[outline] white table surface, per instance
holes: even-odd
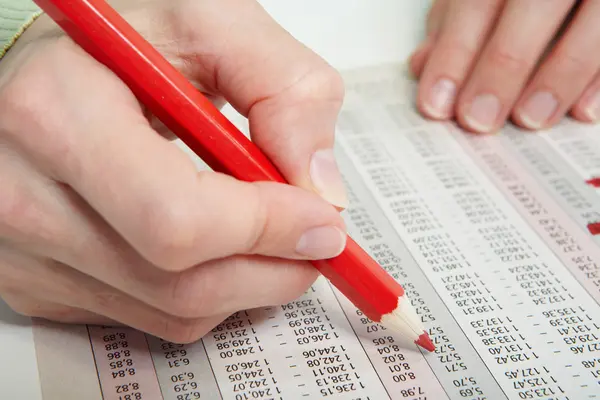
[[[282,0],[260,0],[260,2],[273,17],[294,36],[316,52],[337,69],[342,70],[381,63],[405,61],[419,41],[423,34],[424,20],[429,4],[429,0],[304,0],[295,2]],[[0,399],[15,399],[41,400],[38,375],[30,319],[16,316],[0,299]]]
[[[424,32],[424,20],[431,0],[306,0],[294,2],[283,0],[259,0],[265,9],[286,29],[299,40],[311,48],[339,70],[386,62],[404,62],[418,43]]]

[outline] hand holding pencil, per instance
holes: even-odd
[[[169,10],[162,18],[183,18],[160,31],[177,35],[177,49],[161,48],[165,54],[190,54],[171,62],[212,96],[222,95],[249,118],[254,140],[267,155],[237,136],[235,130],[185,78],[169,66],[147,42],[138,40],[134,32],[105,2],[40,1],[40,5],[89,53],[119,76],[127,87],[101,65],[65,40],[31,42],[46,51],[45,62],[21,59],[28,64],[30,76],[52,74],[63,93],[54,103],[49,89],[46,104],[17,104],[18,111],[51,108],[55,114],[32,120],[26,130],[38,132],[35,136],[20,135],[18,122],[11,137],[49,166],[57,188],[43,205],[56,218],[50,226],[60,233],[72,235],[75,246],[62,254],[36,234],[32,238],[54,251],[37,258],[9,249],[3,256],[16,265],[32,265],[23,272],[40,286],[52,280],[59,290],[39,290],[40,299],[2,293],[5,299],[30,314],[22,304],[42,304],[74,321],[92,318],[116,320],[177,342],[195,340],[234,310],[292,300],[315,278],[315,270],[298,260],[320,260],[313,264],[372,319],[411,330],[416,342],[432,351],[431,343],[399,286],[349,238],[345,251],[337,258],[344,245],[343,222],[333,207],[317,197],[316,192],[335,206],[344,206],[344,195],[332,155],[333,127],[341,99],[340,79],[325,63],[278,28],[255,3],[233,1],[231,5],[250,7],[262,29],[249,35],[242,22],[236,39],[221,47],[192,40],[195,29],[218,29],[225,4],[220,2],[210,20],[211,2],[181,2],[191,9]],[[214,168],[237,177],[238,181],[213,172],[198,176],[182,154],[153,132],[133,94]],[[81,104],[69,104],[79,83],[92,94]],[[247,43],[268,37],[271,46],[262,53]],[[201,15],[213,24],[199,28],[190,16]],[[129,55],[122,37],[140,46]],[[49,54],[59,52],[71,61],[67,66]],[[158,35],[157,49],[174,42]],[[291,53],[287,56],[271,57],[278,48]],[[14,91],[23,80],[12,79],[8,87]],[[67,214],[71,219],[68,232],[61,232]],[[280,172],[292,183],[308,190],[285,185]],[[240,181],[273,180],[281,183],[245,183]],[[61,132],[63,143],[47,140]],[[23,196],[36,189],[25,187]],[[228,279],[228,285],[213,284]]]

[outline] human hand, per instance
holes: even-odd
[[[42,16],[0,63],[0,295],[15,310],[25,315],[72,323],[124,324],[177,343],[195,341],[236,310],[285,303],[302,294],[317,276],[317,271],[304,260],[334,257],[345,247],[345,225],[335,206],[345,207],[345,192],[333,157],[334,127],[343,96],[342,80],[330,66],[283,31],[255,1],[239,0],[155,0],[113,2],[122,15],[197,86],[220,104],[223,98],[248,117],[253,140],[269,155],[293,186],[274,183],[245,183],[211,171],[199,172],[185,153],[152,128],[161,129],[116,76],[80,49]]]
[[[548,128],[554,125],[568,113],[580,121],[595,122],[600,116],[600,24],[600,1],[555,0],[535,1],[507,0],[437,0],[428,14],[427,38],[411,57],[410,64],[413,74],[419,78],[418,107],[425,116],[442,120],[454,118],[466,129],[477,132],[489,132],[499,129],[509,117],[522,127],[534,130]]]

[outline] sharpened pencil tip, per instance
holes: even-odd
[[[415,345],[416,344],[430,352],[434,352],[435,351],[435,347],[429,336],[425,331],[424,333],[420,335],[418,339],[415,341]]]

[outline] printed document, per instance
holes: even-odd
[[[286,305],[236,312],[194,345],[174,344],[128,328],[61,325],[37,320],[32,323],[42,399],[134,400],[259,399],[437,400],[448,399],[600,399],[600,128],[567,120],[551,130],[538,133],[524,132],[510,125],[494,136],[466,134],[452,124],[424,120],[414,107],[416,85],[398,65],[389,65],[346,72],[346,99],[338,122],[336,152],[351,198],[351,206],[343,213],[351,236],[402,284],[438,349],[430,354],[368,319],[322,277],[302,297]]]

